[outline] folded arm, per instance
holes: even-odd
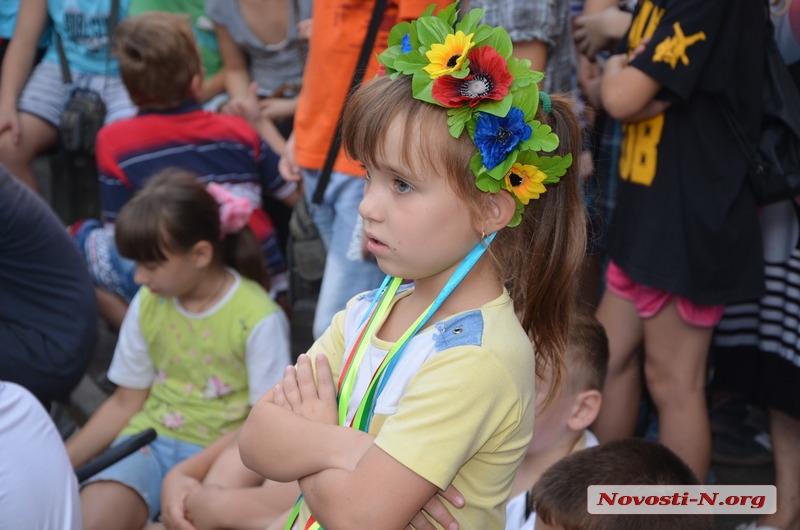
[[[629,63],[635,57],[642,53],[648,41],[644,40],[630,56],[623,54],[614,55],[607,60],[601,81],[600,91],[603,107],[613,118],[623,122],[631,122],[640,121],[661,113],[669,106],[668,102],[656,100],[656,96],[662,87],[661,83]]]
[[[336,425],[336,394],[325,356],[317,357],[318,388],[315,381],[308,356],[299,357],[297,367],[287,367],[284,380],[259,401],[245,424],[240,440],[240,449],[245,465],[275,480],[300,479],[300,487],[310,508],[322,525],[328,529],[361,527],[378,528],[404,528],[436,496],[438,488],[409,469],[376,446],[372,435],[350,428]],[[262,451],[266,444],[270,451]],[[386,488],[387,483],[394,487]]]

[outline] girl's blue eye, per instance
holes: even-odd
[[[414,189],[410,184],[400,179],[395,179],[394,184],[395,182],[395,187],[398,193],[405,194],[410,192]]]

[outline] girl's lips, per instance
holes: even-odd
[[[368,251],[374,254],[383,253],[388,247],[383,243],[379,240],[375,238],[369,233],[365,233],[365,237],[367,238],[367,242],[366,246]]]

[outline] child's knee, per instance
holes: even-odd
[[[0,161],[7,166],[13,174],[16,167],[30,165],[36,156],[55,146],[56,137],[53,133],[53,141],[47,141],[47,136],[43,131],[41,134],[26,128],[27,134],[21,134],[17,142],[10,130],[6,130],[0,133]]]

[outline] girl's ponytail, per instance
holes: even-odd
[[[564,379],[567,339],[575,306],[578,272],[585,253],[586,237],[586,222],[579,178],[579,168],[576,160],[557,185],[548,187],[546,193],[528,204],[519,226],[502,230],[497,235],[496,243],[490,247],[513,299],[523,327],[533,342],[537,353],[536,375],[540,378],[547,374],[550,381],[550,391],[545,402],[549,401]],[[550,95],[551,109],[545,114],[541,109],[537,118],[551,127],[561,140],[555,154],[579,153],[581,128],[571,100],[561,95]]]
[[[264,258],[258,241],[254,234],[249,227],[245,227],[236,233],[227,234],[222,241],[222,257],[225,264],[235,269],[242,275],[262,285],[268,292],[270,288],[270,282]]]

